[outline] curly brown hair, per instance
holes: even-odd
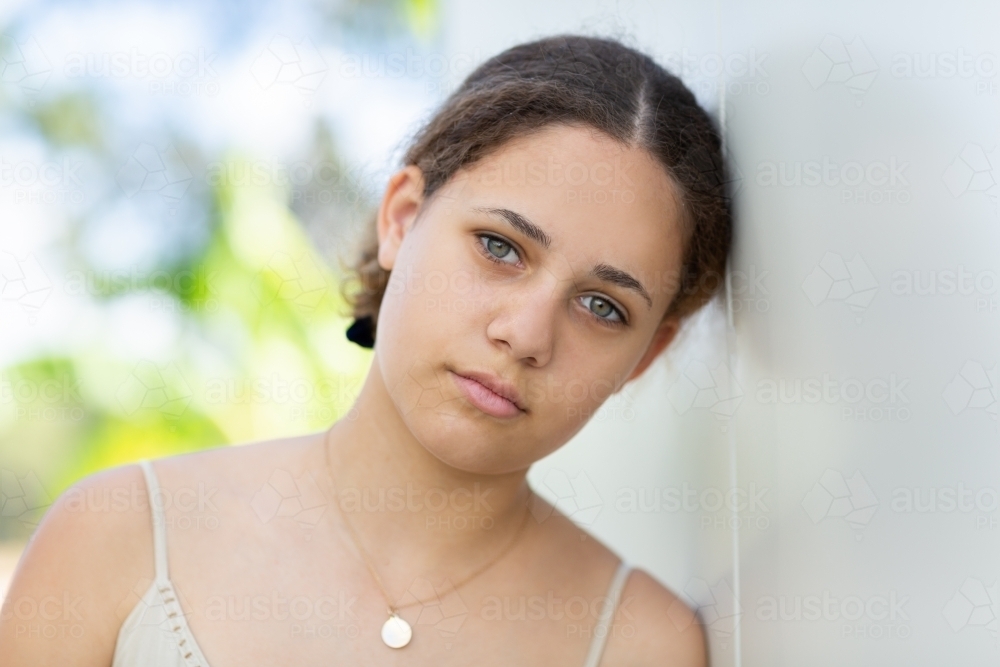
[[[683,82],[642,53],[612,39],[573,35],[558,35],[514,46],[480,64],[458,87],[413,138],[402,162],[422,169],[425,202],[459,170],[477,162],[512,139],[523,136],[552,123],[583,124],[600,130],[624,145],[644,147],[663,165],[681,194],[685,240],[682,268],[675,280],[677,290],[663,317],[684,319],[698,310],[720,290],[731,245],[732,226],[726,162],[723,158],[721,138],[712,121]],[[371,317],[373,335],[389,275],[377,262],[378,243],[373,219],[358,257],[347,273],[361,287],[350,293],[341,288],[355,318]]]

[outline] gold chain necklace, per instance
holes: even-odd
[[[324,437],[323,446],[327,471],[334,494],[334,503],[344,522],[355,545],[363,557],[365,563],[386,600],[388,617],[381,630],[381,638],[386,645],[392,648],[401,648],[409,643],[412,637],[412,627],[397,614],[399,610],[418,604],[424,604],[425,601],[420,600],[399,606],[391,604],[389,596],[367,552],[362,546],[345,513],[339,506],[339,500],[329,455],[329,438],[332,426]],[[456,584],[452,584],[449,592],[454,591],[493,565],[514,546],[526,526],[530,505],[526,501],[524,516],[514,536],[504,549],[494,558]],[[533,490],[528,486],[528,501],[533,496]]]

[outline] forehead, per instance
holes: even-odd
[[[460,215],[479,207],[506,208],[515,211],[542,228],[552,240],[549,252],[559,253],[573,266],[605,262],[634,274],[647,286],[655,300],[668,298],[673,294],[660,286],[671,283],[665,277],[678,272],[682,258],[683,233],[680,203],[673,180],[646,149],[626,146],[595,129],[586,126],[554,124],[511,141],[468,168],[459,171],[442,190],[448,190],[444,198]]]

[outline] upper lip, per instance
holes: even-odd
[[[489,373],[473,371],[454,372],[459,375],[475,381],[483,385],[490,390],[515,404],[520,410],[525,411],[526,409],[515,384],[500,377]]]

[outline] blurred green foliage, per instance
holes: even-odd
[[[306,233],[291,207],[289,189],[228,179],[214,183],[202,179],[181,200],[180,217],[199,221],[194,242],[178,223],[170,252],[161,253],[160,263],[128,276],[92,267],[79,247],[82,231],[123,193],[117,189],[88,206],[71,210],[64,242],[65,275],[53,282],[71,299],[82,299],[90,319],[66,333],[65,344],[0,370],[0,539],[26,539],[50,503],[73,482],[98,471],[130,462],[323,429],[349,409],[371,364],[372,352],[347,341],[343,333],[351,322],[340,289],[341,278]],[[118,144],[134,146],[118,126],[112,102],[102,98],[99,90],[52,91],[29,106],[4,108],[7,132],[32,132],[54,150],[85,151],[112,176],[126,158]],[[435,31],[439,9],[436,0],[382,0],[378,2],[339,2],[331,15],[342,31],[361,24],[389,29],[402,23],[413,37],[425,42]],[[137,353],[120,337],[156,337],[163,317],[142,318],[142,313],[170,314],[175,341],[154,355]],[[214,159],[243,170],[252,168],[250,155],[209,155],[175,128],[158,128],[202,162]],[[140,319],[113,320],[111,313],[124,308]],[[355,192],[363,205],[371,206],[370,193]],[[327,144],[318,148],[328,158],[333,149]],[[328,144],[329,131],[317,135]]]

